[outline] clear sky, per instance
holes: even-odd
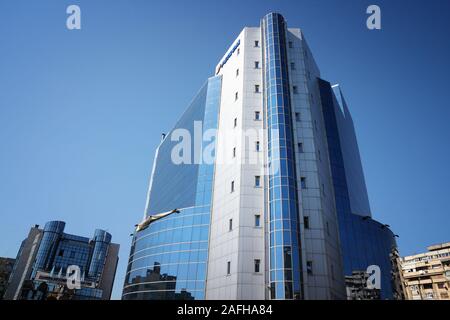
[[[264,1],[146,1],[104,0],[74,1],[57,0],[41,1],[0,0],[0,256],[14,257],[22,240],[32,225],[60,219],[67,222],[66,232],[91,237],[95,228],[107,229],[121,246],[120,258],[113,298],[120,298],[133,227],[142,218],[153,156],[162,132],[167,132],[206,79],[213,74],[214,67],[244,26],[258,26],[260,18],[270,11],[282,12],[290,26],[303,29],[324,78],[341,84],[354,119],[374,218],[390,225],[397,234],[401,255],[423,251],[428,244],[450,241],[450,149],[450,105],[448,96],[450,67],[450,1],[351,0],[341,1]],[[371,4],[380,5],[382,12],[382,31],[369,31],[366,27],[366,7]],[[71,4],[80,5],[82,14],[82,30],[72,31],[66,29],[66,7]]]

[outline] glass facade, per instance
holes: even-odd
[[[288,64],[286,48],[286,26],[283,17],[276,13],[270,13],[262,19],[262,29],[264,44],[264,73],[265,107],[268,131],[268,174],[269,240],[269,275],[271,299],[301,299],[301,274],[299,234],[299,214],[295,167],[291,104],[290,99],[288,71]]]
[[[195,122],[200,120],[203,124],[201,133],[217,128],[221,89],[221,75],[208,79],[173,130],[167,135],[158,148],[151,180],[146,215],[152,215],[177,209],[180,213],[174,213],[151,223],[147,228],[134,234],[122,297],[125,300],[180,299],[192,300],[205,298],[205,288],[213,180],[214,163],[199,160],[194,163],[174,164],[171,158],[172,150],[178,142],[172,141],[172,135],[178,129],[187,129],[194,138]],[[214,140],[201,142],[201,148],[191,149],[192,159],[200,159],[205,150],[215,144]]]
[[[326,131],[335,198],[339,227],[341,250],[343,255],[344,269],[345,276],[351,276],[353,271],[366,271],[367,267],[371,265],[378,265],[381,270],[381,299],[389,299],[393,297],[393,292],[390,255],[392,250],[396,248],[396,243],[394,235],[388,227],[383,225],[367,216],[366,217],[358,215],[352,213],[344,157],[342,153],[343,148],[336,112],[342,112],[330,85],[327,81],[319,79],[319,86],[322,104],[322,108]],[[365,186],[361,192],[365,191]],[[346,168],[352,168],[352,166]]]
[[[95,243],[91,260],[89,267],[88,274],[88,278],[99,278],[103,272],[104,264],[106,257],[108,247],[111,242],[111,235],[105,231],[101,230],[95,230],[94,238],[93,239],[94,243]]]

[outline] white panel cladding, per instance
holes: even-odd
[[[217,161],[215,169],[206,293],[206,299],[263,299],[267,297],[267,289],[265,282],[266,251],[264,233],[265,210],[264,201],[264,171],[263,161],[267,145],[262,135],[263,123],[263,110],[262,47],[255,47],[255,40],[262,46],[260,28],[244,28],[219,63],[223,61],[240,40],[239,46],[220,69],[219,73],[223,76],[217,143]],[[299,29],[289,29],[288,41],[292,42],[292,47],[287,46],[289,62],[294,62],[294,70],[289,65],[296,159],[297,181],[299,188],[302,258],[305,299],[333,299],[345,297],[345,292],[336,213],[325,132],[316,78],[320,75],[311,53]],[[254,259],[260,260],[260,273],[254,273]],[[308,215],[310,228],[304,229],[303,217]],[[255,176],[261,176],[261,187],[255,187]],[[260,215],[261,227],[255,227],[255,215]],[[308,274],[306,263],[312,261],[312,274]],[[301,188],[301,177],[306,177],[306,189]],[[260,120],[255,120],[255,112],[260,112]],[[229,220],[232,219],[233,229],[229,230]],[[260,141],[259,151],[256,151],[256,141]],[[298,143],[302,143],[303,153],[299,149]],[[230,261],[230,275],[226,267]],[[230,190],[234,180],[234,193]],[[260,92],[254,92],[257,84]],[[295,85],[297,94],[291,89]],[[234,147],[237,151],[233,159]]]
[[[288,36],[288,46],[289,72],[291,88],[295,86],[297,91],[291,90],[292,108],[294,123],[294,136],[296,157],[297,181],[299,188],[302,255],[303,274],[305,299],[337,299],[345,297],[342,261],[339,243],[338,225],[334,199],[334,191],[331,176],[325,130],[316,78],[321,76],[300,29],[289,29]],[[312,261],[312,274],[308,274],[306,265],[308,261]],[[305,230],[304,221],[306,215],[309,220],[309,228]],[[306,188],[302,188],[301,176],[305,178]],[[298,143],[302,143],[301,151]],[[295,63],[293,69],[291,62]]]
[[[263,220],[264,192],[263,165],[254,160],[259,156],[263,159],[265,147],[260,132],[263,127],[263,120],[254,120],[255,112],[259,110],[262,119],[262,94],[261,47],[254,47],[255,39],[260,42],[260,28],[245,28],[231,46],[219,63],[219,65],[240,40],[240,45],[221,68],[219,72],[223,77],[217,143],[217,161],[215,169],[211,222],[209,256],[206,289],[206,299],[265,299],[264,268],[265,254]],[[260,260],[260,273],[254,273],[254,259]],[[261,227],[255,227],[255,215],[261,215]],[[255,187],[255,176],[261,176],[261,187]],[[260,141],[260,152],[256,151],[256,141]],[[259,85],[260,93],[255,92],[255,85]],[[227,274],[227,265],[230,261],[230,274]],[[259,68],[255,70],[255,61],[259,61]],[[230,188],[234,180],[234,193]],[[236,154],[233,159],[233,148],[236,148]],[[248,128],[254,133],[248,136]],[[232,218],[232,230],[228,229]]]

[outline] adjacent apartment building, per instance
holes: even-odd
[[[409,300],[450,300],[450,242],[436,245],[429,246],[427,252],[401,258],[401,262],[402,278],[405,290],[405,298]]]
[[[95,230],[93,237],[89,238],[65,233],[65,222],[59,221],[51,221],[46,223],[43,229],[36,225],[30,229],[28,236],[22,243],[18,252],[4,297],[5,300],[106,300],[110,299],[118,261],[119,244],[111,243],[111,235],[103,230]],[[79,267],[79,276],[80,286],[76,288],[67,286],[68,276],[75,275],[67,270],[72,266]]]
[[[357,272],[365,272],[370,265],[378,265],[381,271],[379,297],[385,299],[394,298],[390,254],[396,247],[395,237],[389,227],[372,219],[362,166],[352,119],[340,87],[323,79],[301,30],[287,27],[284,17],[277,13],[270,13],[263,17],[259,27],[245,27],[231,45],[215,69],[213,74],[201,88],[175,126],[162,140],[155,154],[143,220],[136,227],[132,242],[122,299],[347,299],[345,277]]]

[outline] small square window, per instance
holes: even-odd
[[[296,63],[292,62],[290,64],[292,70],[295,70],[296,69],[295,64]]]
[[[298,149],[300,153],[303,153],[304,151],[303,147],[303,143],[299,142],[301,143],[298,143]]]
[[[254,44],[255,47],[259,47],[259,42],[260,41],[256,40],[255,39]]]
[[[301,187],[302,189],[306,189],[307,188],[306,183],[306,179],[305,177],[301,177]]]
[[[313,262],[311,261],[307,261],[307,273],[310,275],[314,274],[313,273]]]
[[[255,111],[255,120],[260,120],[260,112],[259,111]]]
[[[304,216],[304,227],[305,229],[309,229],[310,227],[309,221],[309,217],[308,216]]]
[[[300,114],[301,113],[297,112],[295,114],[295,120],[298,122],[302,121],[301,120]]]
[[[293,86],[293,92],[294,94],[298,94],[298,87],[297,86]]]
[[[255,85],[255,93],[259,93],[260,91],[260,86],[259,85]]]
[[[260,222],[261,216],[259,215],[255,215],[255,227],[260,227]]]
[[[255,69],[259,69],[259,61],[255,61],[254,63],[254,67]]]
[[[255,187],[260,187],[261,185],[261,177],[259,176],[255,176]]]
[[[260,271],[260,259],[255,259],[254,262],[254,271],[255,273],[259,273]]]
[[[260,142],[258,141],[256,141],[255,146],[256,151],[259,152],[260,150]]]
[[[289,48],[293,48],[293,43],[294,42],[290,41],[288,43]]]

